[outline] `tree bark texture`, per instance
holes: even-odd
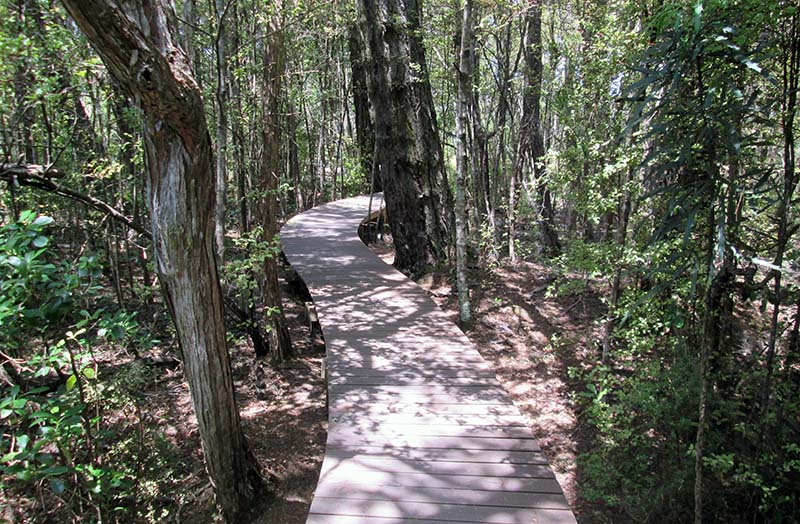
[[[228,87],[229,83],[227,49],[226,22],[225,18],[228,2],[224,0],[215,0],[214,6],[216,22],[216,38],[215,42],[216,60],[216,75],[217,79],[216,90],[217,113],[216,132],[216,146],[217,150],[215,170],[216,199],[215,212],[215,240],[220,263],[224,260],[224,251],[227,177],[226,172],[228,141]]]
[[[368,86],[375,119],[375,161],[378,165],[396,250],[395,266],[401,270],[414,273],[429,265],[444,260],[451,245],[452,200],[444,169],[442,148],[438,133],[426,62],[420,34],[420,6],[416,0],[362,0],[358,3],[367,42]]]
[[[364,60],[364,38],[355,22],[349,28],[348,41],[350,62],[352,73],[352,89],[355,120],[356,136],[361,167],[365,176],[369,178],[372,171],[375,134],[373,118],[370,112],[370,105],[367,82],[367,65]],[[374,191],[383,191],[380,179],[376,177],[374,181]]]
[[[217,500],[229,521],[241,521],[250,507],[260,479],[242,432],[234,394],[229,358],[226,350],[222,295],[219,283],[215,256],[213,212],[215,201],[212,151],[199,89],[192,75],[188,59],[176,42],[171,7],[165,0],[121,3],[109,0],[64,0],[65,6],[124,90],[143,111],[146,162],[148,173],[148,197],[157,270],[176,328],[209,474],[213,483]]]
[[[262,131],[262,142],[259,215],[263,231],[262,242],[276,243],[278,204],[278,189],[282,164],[280,154],[280,114],[283,78],[285,71],[285,56],[284,35],[280,18],[281,2],[275,2],[276,13],[271,16],[267,29],[269,35],[263,42]],[[278,283],[277,251],[271,250],[271,255],[265,258],[263,268],[264,273],[260,283],[268,326],[267,330],[271,360],[276,361],[283,361],[292,355],[292,347],[283,311]]]
[[[458,106],[456,127],[457,143],[457,168],[455,190],[456,271],[459,313],[459,320],[462,325],[471,322],[469,291],[467,281],[467,224],[466,191],[469,164],[467,139],[469,123],[470,98],[472,94],[473,46],[472,0],[465,0],[462,10],[462,21],[458,67],[457,71],[458,81]]]
[[[545,152],[541,110],[541,99],[543,67],[542,62],[542,26],[540,0],[529,0],[526,15],[526,27],[523,51],[524,69],[523,108],[519,134],[519,141],[514,169],[517,181],[521,181],[524,167],[529,161],[532,165],[537,194],[539,215],[537,219],[544,251],[547,256],[557,256],[561,250],[560,242],[555,227],[555,217],[551,195],[546,183],[544,167],[542,163]],[[513,228],[513,220],[509,219],[510,228]]]

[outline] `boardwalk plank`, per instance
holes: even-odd
[[[554,494],[562,494],[561,489],[557,481],[553,478],[478,477],[472,476],[446,475],[437,475],[426,473],[392,473],[376,471],[364,472],[355,478],[345,471],[331,470],[317,489],[327,489],[326,486],[341,486],[364,485],[366,490],[370,489],[374,486],[393,486],[409,488],[414,488],[425,494],[430,489],[495,491],[525,494],[549,493]]]
[[[562,493],[525,493],[510,491],[490,491],[467,489],[437,488],[427,488],[424,493],[412,487],[385,485],[366,485],[358,482],[333,485],[328,483],[316,491],[315,497],[371,501],[395,501],[453,505],[519,508],[570,509]]]
[[[512,523],[575,524],[575,520],[553,474],[524,420],[497,380],[492,370],[464,335],[418,286],[374,256],[358,238],[357,230],[369,207],[368,196],[325,204],[295,217],[281,231],[284,252],[314,299],[327,350],[329,417],[328,446],[307,524],[371,524]]]
[[[400,432],[394,434],[376,433],[361,435],[354,431],[341,430],[334,433],[329,433],[327,444],[330,448],[342,448],[364,446],[380,448],[410,447],[434,449],[506,450],[517,451],[541,451],[536,439],[522,439],[487,437],[470,437],[462,435],[452,436],[422,435],[410,435]]]
[[[469,521],[500,524],[524,522],[535,522],[537,518],[537,508],[525,508],[434,503],[411,501],[360,500],[340,498],[315,497],[310,510],[312,513],[325,514],[353,515],[371,517],[408,517],[420,519],[431,518],[448,521]],[[570,511],[564,508],[546,506],[540,509],[563,510]]]
[[[330,470],[345,467],[357,476],[362,471],[383,471],[389,473],[428,473],[442,475],[456,475],[486,477],[549,478],[555,477],[547,464],[518,464],[459,462],[449,461],[435,461],[417,460],[386,456],[362,454],[356,454],[336,449],[326,450],[326,459],[323,464],[321,478]]]
[[[528,427],[510,426],[493,426],[489,425],[477,426],[465,424],[460,425],[444,424],[412,424],[392,423],[376,424],[372,421],[364,419],[356,422],[340,423],[335,420],[331,420],[329,426],[329,433],[334,433],[340,431],[351,431],[362,435],[375,434],[384,434],[388,435],[397,434],[417,436],[431,436],[456,437],[463,436],[479,438],[512,438],[521,439],[532,438]]]
[[[384,446],[357,446],[349,445],[338,447],[329,444],[328,448],[332,457],[354,457],[360,455],[367,456],[405,459],[417,461],[494,463],[503,464],[547,464],[547,460],[542,456],[541,452],[510,450],[487,450],[483,449],[475,450],[414,447]]]

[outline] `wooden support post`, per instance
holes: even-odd
[[[309,330],[313,333],[315,325],[318,325],[319,322],[316,310],[315,304],[310,301],[305,302],[306,313],[309,323]]]

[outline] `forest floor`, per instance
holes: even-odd
[[[250,340],[240,335],[231,346],[232,369],[243,428],[250,447],[273,494],[254,501],[252,511],[258,524],[300,524],[305,522],[324,454],[327,430],[326,390],[321,374],[322,359],[325,353],[324,343],[317,327],[312,333],[308,323],[304,305],[309,298],[304,286],[290,283],[290,270],[286,269],[280,279],[286,316],[296,355],[284,364],[274,364],[255,358]],[[164,435],[176,448],[181,478],[167,497],[179,505],[175,522],[186,524],[204,524],[223,521],[216,514],[213,503],[213,493],[204,468],[196,422],[188,390],[180,372],[164,375],[157,386],[148,392],[153,400],[149,416],[162,428]]]

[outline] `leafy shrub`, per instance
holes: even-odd
[[[0,227],[0,343],[10,351],[3,366],[10,374],[0,396],[0,491],[23,500],[35,491],[65,510],[57,517],[48,513],[41,519],[80,520],[138,519],[140,515],[131,514],[128,500],[140,499],[138,513],[152,513],[146,494],[140,493],[134,478],[156,478],[167,469],[166,462],[174,462],[167,443],[159,441],[149,430],[122,436],[127,428],[125,420],[111,420],[112,410],[132,403],[138,386],[144,385],[119,372],[102,375],[103,367],[96,357],[99,349],[121,349],[131,344],[147,344],[151,339],[140,330],[133,313],[122,311],[109,312],[101,306],[103,299],[98,281],[100,274],[100,259],[91,255],[83,255],[73,264],[58,258],[47,230],[54,220],[26,210],[17,221]],[[160,469],[143,472],[139,456],[151,456]],[[134,440],[138,454],[124,453]]]

